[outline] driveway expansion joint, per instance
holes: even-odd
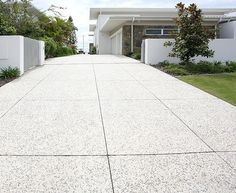
[[[94,65],[93,63],[93,68],[94,76],[96,87],[97,94],[99,107],[100,114],[102,125],[104,137],[105,144],[107,156],[108,165],[110,177],[111,182],[112,190],[113,193],[115,192],[114,190],[114,186],[112,174],[110,161],[109,157],[108,148],[107,142],[105,129],[103,117],[101,103],[99,92],[97,81],[95,69]]]

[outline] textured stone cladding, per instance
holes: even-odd
[[[145,35],[145,29],[156,28],[173,28],[173,26],[158,26],[140,25],[134,25],[134,41],[133,39],[134,45],[134,53],[141,53],[141,44],[143,39],[147,39],[152,38],[152,39],[159,38],[173,38],[173,35]],[[123,26],[122,50],[122,54],[124,55],[128,55],[131,51],[131,26],[129,25],[125,25],[127,26]]]
[[[125,26],[123,26],[122,37],[122,54],[124,55],[128,55],[130,53],[131,47],[131,26],[129,25]]]

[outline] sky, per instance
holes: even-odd
[[[93,37],[89,36],[89,24],[94,22],[89,21],[89,8],[95,8],[93,7],[102,8],[108,7],[117,8],[127,7],[129,8],[136,7],[147,8],[151,7],[152,8],[174,8],[177,3],[182,0],[177,1],[173,0],[115,0],[33,0],[33,4],[40,10],[46,10],[52,5],[61,6],[67,9],[61,11],[62,15],[66,18],[72,16],[75,25],[78,29],[77,35],[78,43],[78,48],[83,48],[83,36],[84,38],[84,43],[85,49],[87,52],[89,42],[93,42]],[[187,5],[191,3],[195,3],[201,8],[236,8],[236,0],[205,0],[185,1],[181,1]]]

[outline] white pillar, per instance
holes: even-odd
[[[43,41],[39,41],[39,65],[43,65],[45,60],[45,42]]]
[[[19,55],[18,55],[19,57],[19,64],[20,74],[21,76],[24,72],[24,37],[22,36],[17,36],[17,41],[19,45],[19,51],[18,49]]]
[[[132,20],[131,27],[131,50],[132,54],[134,49],[132,48],[134,48],[133,44],[133,40],[134,34],[133,35],[134,31],[133,25],[134,21],[134,17]]]

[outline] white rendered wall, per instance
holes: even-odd
[[[28,61],[28,63],[32,63],[32,66],[41,65],[43,65],[45,56],[44,53],[44,42],[42,41],[38,41],[27,38],[30,42],[34,43],[36,48],[37,48],[37,52],[33,57],[30,52],[28,53],[25,52],[25,45],[25,38],[22,36],[0,36],[0,68],[6,68],[10,66],[14,68],[15,67],[19,68],[21,75],[22,75],[27,68],[25,66],[25,62],[30,58],[32,58],[32,62]],[[30,56],[26,58],[27,54],[28,55]],[[30,49],[29,47],[28,50]]]
[[[111,54],[111,49],[112,51],[111,44],[111,39],[109,35],[109,34],[100,31],[99,34],[99,43],[98,41],[99,54]]]
[[[167,60],[170,62],[177,63],[180,61],[176,58],[170,57],[168,57],[168,55],[171,51],[172,48],[170,47],[164,47],[164,43],[167,41],[174,41],[171,39],[146,39],[145,42],[145,64],[157,64],[160,62],[165,61],[163,60]]]
[[[5,68],[9,66],[19,68],[21,75],[24,73],[24,37],[22,36],[0,36],[0,68]]]
[[[236,21],[233,21],[229,22],[220,24],[219,29],[220,27],[220,38],[229,39],[236,39]]]
[[[164,47],[163,43],[169,40],[170,41],[175,41],[172,39],[146,39],[145,42],[145,64],[149,64],[153,65],[163,61],[166,60],[173,63],[178,63],[180,62],[178,58],[169,57],[168,55],[171,51],[172,47]],[[209,48],[215,51],[214,56],[215,57],[210,58],[202,57],[198,57],[194,58],[196,62],[201,60],[212,61],[220,61],[224,62],[229,61],[236,61],[236,39],[215,39],[209,43]]]
[[[111,54],[111,49],[112,51],[111,44],[111,39],[109,35],[109,34],[100,31],[102,27],[109,17],[108,15],[99,15],[97,22],[97,27],[95,33],[95,45],[97,48],[98,55],[99,54]]]

